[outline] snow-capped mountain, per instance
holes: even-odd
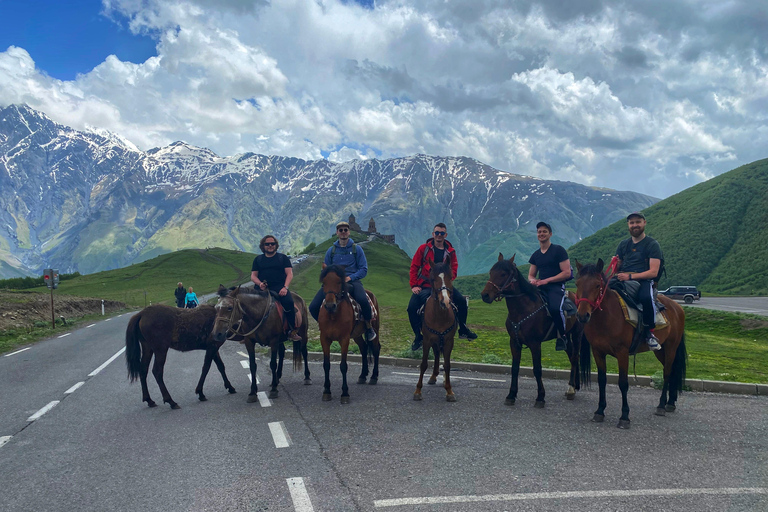
[[[517,175],[492,168],[470,158],[417,155],[403,158],[336,163],[247,153],[226,157],[180,142],[143,152],[118,136],[99,130],[81,132],[58,124],[26,106],[13,105],[0,111],[0,277],[39,273],[44,267],[55,266],[62,272],[91,272],[120,267],[181,248],[221,246],[257,252],[260,237],[270,232],[280,238],[282,250],[293,252],[331,236],[335,223],[353,213],[364,227],[372,216],[380,233],[395,234],[398,245],[411,254],[428,236],[436,221],[448,224],[449,238],[459,252],[460,274],[486,272],[500,253],[529,255],[537,246],[534,225],[541,219],[554,225],[554,241],[566,247],[627,214],[657,202],[649,196]]]

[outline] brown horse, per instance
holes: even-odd
[[[218,293],[220,297],[215,307],[216,315],[211,334],[215,340],[223,342],[227,338],[244,344],[248,353],[251,382],[251,389],[247,400],[249,403],[258,401],[257,368],[255,356],[255,343],[270,347],[271,356],[270,365],[272,376],[269,398],[278,398],[277,386],[281,377],[285,352],[284,342],[287,338],[283,325],[283,321],[278,311],[277,302],[269,291],[264,291],[239,287],[229,290],[220,285]],[[307,308],[303,299],[293,292],[294,307],[297,313],[298,332],[302,341],[295,341],[293,347],[293,367],[295,372],[301,368],[302,355],[304,360],[305,385],[311,384],[307,358]]]
[[[581,265],[577,260],[578,275],[577,288],[578,319],[585,324],[585,332],[591,345],[598,371],[599,395],[598,409],[594,413],[593,421],[600,422],[604,421],[606,376],[606,354],[616,358],[619,366],[619,385],[622,395],[622,414],[617,427],[630,428],[629,409],[627,398],[629,351],[635,330],[625,319],[617,292],[608,288],[608,280],[603,271],[604,262],[600,258],[596,264]],[[664,384],[656,414],[662,416],[676,408],[675,403],[685,381],[687,358],[684,330],[685,319],[684,312],[678,304],[664,296],[658,296],[666,308],[665,313],[669,322],[668,326],[662,329],[656,329],[655,334],[662,346],[662,350],[653,352],[664,367]],[[640,351],[648,350],[646,343],[641,343]]]
[[[225,368],[218,351],[223,343],[214,340],[210,335],[216,313],[212,306],[203,305],[193,309],[183,309],[161,305],[153,305],[145,308],[131,318],[126,330],[126,361],[131,383],[139,378],[141,383],[143,399],[151,408],[157,405],[150,397],[147,385],[148,370],[153,354],[155,359],[152,371],[162,394],[164,403],[169,403],[172,409],[181,408],[171,397],[164,383],[163,376],[164,366],[169,348],[184,352],[194,350],[206,350],[201,376],[195,391],[200,401],[206,401],[202,388],[213,360],[222,376],[226,388],[231,394],[236,392],[226,376]]]
[[[514,406],[518,390],[518,378],[522,346],[527,345],[530,349],[533,362],[533,372],[537,382],[538,390],[535,407],[542,408],[545,404],[545,392],[542,380],[541,342],[556,338],[556,330],[538,289],[524,278],[514,262],[515,256],[506,261],[500,252],[496,265],[491,268],[489,279],[481,294],[483,301],[489,304],[496,300],[506,299],[508,313],[505,325],[510,337],[510,347],[513,359],[511,374],[512,374],[510,390],[504,403]],[[580,389],[582,380],[589,385],[590,378],[588,352],[585,358],[581,348],[584,328],[572,317],[567,319],[566,325],[568,342],[566,352],[571,363],[569,385],[565,396],[571,401],[575,396],[576,390]],[[580,353],[586,365],[580,364]],[[569,297],[573,299],[573,294],[569,293]]]
[[[423,354],[420,369],[420,375],[414,395],[414,400],[421,400],[424,374],[428,366],[428,354],[431,346],[434,354],[434,363],[433,372],[427,383],[435,385],[439,370],[439,361],[440,353],[444,354],[444,387],[446,391],[446,401],[455,402],[456,398],[450,383],[450,357],[454,343],[454,338],[458,325],[453,304],[451,300],[453,288],[452,270],[449,263],[441,263],[433,266],[429,277],[432,293],[425,303],[422,323],[423,343]]]
[[[379,319],[376,314],[371,323],[378,336],[372,341],[366,341],[363,336],[365,329],[365,323],[360,314],[356,320],[347,284],[344,268],[338,265],[327,266],[321,273],[320,280],[326,298],[319,312],[318,321],[320,336],[324,357],[323,365],[325,377],[322,401],[329,401],[332,397],[330,387],[330,349],[332,341],[338,341],[341,347],[341,357],[340,368],[343,380],[342,387],[341,404],[349,403],[349,395],[347,381],[347,356],[350,338],[356,342],[360,350],[363,368],[357,383],[364,384],[369,372],[369,358],[373,358],[373,370],[369,381],[370,385],[377,384],[379,371],[378,367],[380,350]],[[366,291],[374,310],[378,310],[377,300],[373,292]]]

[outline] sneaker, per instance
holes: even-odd
[[[654,351],[657,351],[662,349],[662,347],[658,340],[653,333],[650,333],[650,335],[646,342],[649,348]]]
[[[288,333],[288,340],[293,341],[301,341],[302,339],[295,329],[293,330]]]
[[[411,346],[411,351],[415,352],[421,349],[423,340],[423,336],[416,336]]]
[[[473,340],[477,338],[477,335],[467,327],[465,326],[459,329],[459,338],[462,339]]]
[[[372,327],[367,328],[365,335],[367,340],[367,341],[371,341],[375,339],[376,339],[377,335],[375,331]]]
[[[566,349],[566,341],[564,337],[558,337],[556,340],[556,351],[565,351]]]

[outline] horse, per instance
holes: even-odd
[[[537,382],[538,390],[535,407],[541,408],[545,407],[545,391],[542,380],[541,343],[556,337],[556,331],[552,320],[547,311],[547,307],[537,288],[524,278],[514,262],[515,256],[507,261],[500,252],[498,259],[489,272],[489,278],[481,294],[482,300],[488,304],[505,298],[508,312],[505,325],[510,338],[510,348],[513,359],[510,391],[505,400],[505,405],[515,405],[518,389],[518,379],[522,345],[527,345],[531,352],[533,363],[533,372]],[[582,383],[589,384],[590,379],[588,354],[584,356],[581,346],[584,330],[574,318],[568,318],[566,324],[568,342],[566,351],[571,365],[569,384],[566,394],[567,400],[573,400]],[[573,294],[569,293],[569,297],[573,298]],[[582,363],[586,361],[586,368]]]
[[[160,305],[152,305],[145,308],[131,318],[126,329],[126,362],[131,383],[140,378],[143,400],[150,407],[157,406],[149,394],[147,384],[148,369],[153,355],[155,359],[152,371],[162,394],[163,402],[169,404],[172,409],[181,408],[170,396],[163,379],[164,366],[169,348],[180,351],[206,350],[202,373],[195,391],[200,401],[207,401],[203,391],[203,385],[213,360],[223,378],[225,388],[232,394],[237,393],[225,374],[225,368],[218,351],[224,341],[215,341],[210,334],[216,313],[212,306],[203,305],[193,309],[183,309]]]
[[[283,325],[283,320],[276,306],[278,302],[272,297],[271,292],[250,288],[239,287],[228,289],[220,285],[218,292],[219,299],[215,307],[216,314],[211,333],[214,339],[221,342],[227,339],[238,341],[244,344],[248,353],[251,385],[247,403],[258,402],[257,367],[255,356],[255,343],[270,347],[270,367],[272,376],[271,385],[268,397],[272,399],[279,397],[277,387],[281,377],[285,353],[284,343],[287,339]],[[304,385],[311,385],[307,354],[307,308],[303,299],[291,291],[297,315],[297,330],[302,340],[293,343],[293,368],[295,372],[301,368],[302,356],[304,360]]]
[[[451,301],[453,287],[452,270],[449,263],[438,263],[431,268],[429,277],[432,293],[424,305],[422,325],[423,343],[423,352],[419,378],[414,395],[414,400],[422,400],[422,388],[424,374],[428,366],[428,354],[431,346],[434,354],[434,362],[433,373],[427,382],[431,385],[435,384],[439,371],[439,361],[440,353],[444,354],[444,387],[446,391],[446,401],[455,403],[456,399],[450,383],[450,357],[454,343],[454,337],[458,327],[456,312]]]
[[[600,258],[596,264],[583,265],[576,261],[578,271],[577,290],[578,319],[582,322],[598,369],[599,403],[593,417],[594,422],[604,422],[606,375],[606,355],[611,355],[617,359],[619,370],[619,385],[622,395],[622,413],[617,427],[625,429],[630,428],[629,409],[627,398],[629,353],[635,330],[625,319],[618,293],[608,288],[608,278],[603,272],[604,261]],[[685,319],[684,311],[679,305],[665,296],[659,295],[659,299],[666,308],[666,315],[669,322],[668,328],[656,329],[655,333],[663,350],[653,352],[664,367],[664,383],[659,404],[654,414],[661,416],[676,409],[675,403],[685,381],[687,358],[684,329]],[[641,343],[638,351],[648,351],[646,343]]]
[[[368,384],[374,385],[378,382],[380,346],[378,314],[370,322],[377,335],[373,341],[366,341],[363,336],[365,329],[365,323],[360,313],[356,316],[346,280],[346,276],[343,266],[331,265],[322,270],[320,277],[325,298],[318,317],[318,322],[323,353],[323,365],[325,377],[322,401],[330,401],[332,397],[330,386],[330,346],[333,341],[338,341],[341,347],[341,357],[340,368],[343,380],[342,387],[341,404],[349,403],[349,395],[347,381],[347,356],[350,338],[356,342],[360,350],[362,362],[362,370],[357,384],[365,384],[369,371],[369,359],[373,359],[373,370]],[[374,294],[366,289],[373,310],[378,312],[378,303]]]

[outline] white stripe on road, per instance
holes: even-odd
[[[244,369],[248,369],[250,368],[249,361],[244,360],[240,360],[241,365]]]
[[[64,334],[60,336],[58,336],[58,338],[62,338],[70,335],[72,333],[68,333]]]
[[[25,351],[30,349],[32,347],[28,347],[23,349],[4,355],[6,356],[3,357],[7,357],[18,354]]]
[[[88,374],[89,377],[92,377],[96,375],[107,366],[123,353],[125,351],[125,347],[123,347],[115,354],[109,359],[95,370]]]
[[[287,482],[293,503],[296,512],[313,512],[313,508],[307,491],[302,478],[288,478]]]
[[[260,379],[257,373],[256,377],[256,381],[257,385],[260,384]],[[251,373],[247,374],[248,379],[252,382],[251,375],[249,374]]]
[[[493,379],[480,378],[472,377],[466,377],[450,375],[451,380],[457,379],[468,380],[473,380],[491,382],[499,382],[503,383],[507,380]],[[405,375],[418,377],[420,375],[419,373],[403,372],[392,372],[392,374],[401,375]]]
[[[276,448],[280,448],[289,447],[291,443],[290,438],[287,433],[284,426],[283,422],[272,422],[268,424],[268,425],[274,441]]]
[[[77,383],[67,390],[66,389],[65,394],[69,394],[73,393],[83,385],[84,385],[84,382],[79,382]]]
[[[242,357],[249,358],[249,356],[248,354],[241,351],[239,351],[236,353],[242,356]],[[256,359],[254,360],[259,361],[259,358],[257,357],[254,358]]]
[[[9,442],[12,437],[13,436],[0,436],[0,447],[1,447],[8,442]]]
[[[85,328],[89,328],[94,326],[95,325],[97,324],[92,324],[90,325],[89,325]]]
[[[32,415],[26,420],[29,422],[35,421],[55,407],[55,406],[59,404],[59,400],[54,400],[56,401],[52,401]]]
[[[111,320],[111,319],[112,318],[109,318],[103,321],[107,322]]]
[[[265,392],[258,392],[257,395],[259,402],[262,407],[269,407],[271,406],[271,402],[268,398]]]
[[[604,498],[646,496],[659,496],[708,495],[768,494],[768,488],[696,488],[692,489],[651,489],[555,492],[486,495],[482,496],[456,496],[390,499],[386,500],[374,500],[374,507],[379,508],[412,505],[481,502],[537,500],[545,499],[592,498]]]

